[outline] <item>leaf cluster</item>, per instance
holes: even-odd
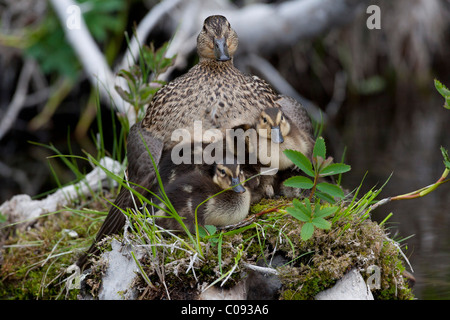
[[[287,208],[287,213],[304,223],[301,230],[301,239],[307,240],[313,235],[314,228],[327,229],[331,228],[331,223],[324,219],[338,210],[338,206],[321,207],[318,201],[323,200],[332,204],[335,204],[335,198],[344,198],[344,193],[341,188],[337,185],[322,181],[320,181],[321,178],[344,173],[350,170],[350,166],[343,163],[333,163],[333,157],[326,157],[326,146],[323,138],[319,137],[316,141],[313,151],[313,156],[311,161],[304,155],[300,152],[295,150],[285,150],[284,152],[289,159],[308,176],[294,176],[284,181],[284,186],[311,190],[309,198],[302,203],[298,199],[294,199],[292,208]]]
[[[304,204],[297,199],[293,199],[293,207],[286,208],[286,211],[295,218],[305,223],[303,225],[301,229],[301,237],[304,241],[310,239],[313,233],[315,227],[321,229],[326,229],[326,230],[331,228],[331,223],[324,219],[332,214],[333,214],[337,211],[339,207],[335,206],[325,207],[319,207],[313,208],[313,206],[310,202],[309,199],[305,199]]]
[[[140,54],[139,55],[139,60],[127,70],[123,69],[119,71],[118,76],[125,79],[129,90],[125,90],[118,86],[114,87],[121,97],[121,98],[129,103],[134,107],[137,118],[141,120],[144,115],[145,106],[150,102],[154,95],[165,83],[162,81],[156,80],[159,75],[167,70],[173,63],[175,57],[170,58],[166,58],[165,55],[169,43],[166,43],[161,47],[155,50],[154,46],[151,42],[150,46],[144,45],[139,45]]]
[[[326,157],[326,146],[323,138],[319,137],[316,141],[313,152],[312,162],[304,155],[300,152],[295,150],[285,150],[284,152],[291,161],[309,177],[301,176],[297,176],[287,179],[284,183],[285,186],[304,189],[312,189],[310,199],[311,200],[314,194],[321,199],[330,202],[334,202],[334,197],[344,198],[344,194],[342,190],[339,186],[326,182],[319,182],[319,178],[321,178],[344,173],[350,170],[351,166],[341,163],[333,163],[333,157]]]

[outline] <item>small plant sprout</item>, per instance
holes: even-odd
[[[312,189],[308,200],[311,202],[314,196],[331,203],[334,203],[334,197],[344,198],[344,194],[342,190],[339,186],[329,183],[320,181],[320,178],[344,173],[350,170],[351,166],[341,163],[333,163],[333,158],[331,157],[326,158],[326,146],[323,138],[319,137],[316,141],[313,151],[313,155],[312,162],[304,155],[301,152],[293,150],[285,150],[284,152],[289,159],[300,169],[312,179],[304,176],[298,176],[292,177],[283,182],[285,186],[304,189]]]
[[[340,207],[332,205],[327,207],[321,207],[318,201],[314,201],[315,197],[333,204],[335,203],[335,198],[344,198],[344,193],[339,186],[327,182],[319,181],[324,177],[341,174],[350,170],[351,166],[341,163],[333,163],[333,157],[326,157],[326,148],[324,139],[320,136],[316,141],[313,151],[312,162],[300,152],[293,150],[285,150],[284,152],[291,161],[309,177],[301,176],[294,176],[284,181],[284,186],[311,190],[309,198],[305,199],[303,203],[297,199],[293,199],[293,206],[286,209],[287,213],[304,223],[301,229],[301,239],[306,240],[311,238],[315,228],[324,229],[330,229],[331,223],[324,219],[337,211]]]
[[[297,199],[293,199],[293,207],[286,208],[287,213],[291,215],[295,218],[305,223],[303,225],[301,229],[301,237],[304,241],[310,239],[314,231],[314,227],[321,229],[330,229],[331,223],[323,218],[330,216],[340,208],[336,206],[324,207],[314,206],[310,203],[309,199],[305,199],[304,204]]]

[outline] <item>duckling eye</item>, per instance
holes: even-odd
[[[225,173],[226,173],[224,169],[220,169],[220,173],[223,175],[225,175]]]
[[[284,121],[284,116],[282,115],[281,117],[281,121]]]
[[[265,117],[263,117],[263,122],[266,123],[267,123],[267,118]]]

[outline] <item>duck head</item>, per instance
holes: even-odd
[[[244,173],[240,168],[240,164],[217,164],[213,179],[213,181],[223,189],[226,189],[232,187],[232,190],[238,193],[242,193],[246,191],[246,190],[242,183],[245,179]]]
[[[221,62],[231,60],[238,46],[238,37],[235,31],[231,28],[230,24],[224,16],[218,15],[214,15],[205,19],[202,29],[197,38],[197,48],[200,60],[213,60]]]
[[[282,111],[278,108],[268,108],[262,111],[256,125],[257,134],[273,142],[279,144],[284,142],[284,138],[289,134],[290,130],[290,125]]]

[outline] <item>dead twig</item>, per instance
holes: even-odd
[[[279,212],[279,208],[284,206],[288,206],[285,204],[280,204],[276,206],[266,210],[261,211],[239,222],[235,224],[222,227],[218,227],[216,228],[220,230],[224,230],[228,231],[244,227],[251,224],[256,221],[259,217],[265,214],[273,212]]]

